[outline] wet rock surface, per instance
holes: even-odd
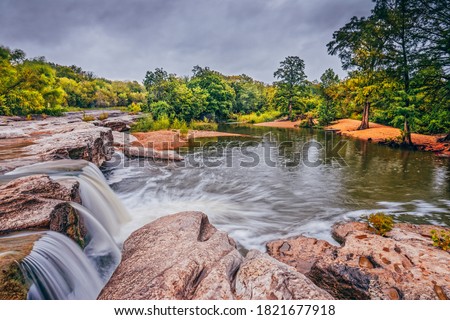
[[[0,187],[0,234],[5,234],[18,231],[35,230],[45,229],[59,232],[68,236],[80,244],[83,244],[86,233],[82,220],[70,205],[70,201],[81,203],[79,192],[79,183],[71,179],[59,182],[54,181],[45,175],[32,175],[25,177],[16,179]]]
[[[317,287],[304,276],[293,269],[258,251],[251,251],[245,259],[237,250],[234,242],[226,233],[218,231],[214,226],[210,224],[206,215],[199,212],[183,212],[161,218],[134,232],[124,244],[122,261],[100,295],[98,299],[295,299],[331,299],[330,295]]]
[[[441,227],[404,224],[396,224],[393,230],[384,237],[372,233],[364,223],[352,222],[333,226],[333,236],[342,243],[341,247],[334,246],[324,241],[301,236],[293,239],[281,240],[271,242],[267,244],[268,253],[276,259],[292,266],[310,278],[315,284],[329,292],[334,297],[340,299],[448,299],[450,295],[450,253],[432,245],[430,234],[431,230],[450,230]]]

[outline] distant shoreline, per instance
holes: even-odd
[[[381,144],[388,144],[392,141],[397,141],[401,135],[401,130],[396,128],[375,123],[369,122],[369,129],[361,130],[356,130],[361,122],[362,121],[350,119],[339,119],[323,129],[330,130],[347,137],[368,141]],[[412,140],[415,146],[420,150],[433,152],[437,155],[443,157],[450,157],[450,142],[439,142],[437,141],[442,135],[437,136],[412,133]],[[254,126],[259,126],[279,128],[297,128],[301,121],[275,121],[256,124]]]

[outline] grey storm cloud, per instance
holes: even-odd
[[[23,49],[29,56],[45,56],[49,61],[69,65],[75,64],[100,76],[113,79],[143,80],[146,70],[162,67],[169,72],[189,76],[194,65],[208,66],[225,74],[248,74],[256,79],[270,83],[279,62],[289,55],[296,55],[305,60],[307,76],[310,80],[318,79],[325,69],[332,67],[341,75],[345,75],[341,69],[339,59],[327,55],[326,44],[331,40],[333,32],[341,27],[353,16],[368,16],[373,5],[372,0],[130,0],[0,0],[0,44],[13,48]]]

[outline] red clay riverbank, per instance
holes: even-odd
[[[144,132],[132,133],[138,140],[132,143],[133,146],[143,146],[152,148],[156,150],[171,150],[188,145],[189,140],[194,140],[198,138],[219,137],[240,136],[244,135],[223,132],[211,131],[190,130],[187,136],[180,135],[178,130],[158,130],[160,131],[155,131],[143,133]]]
[[[392,140],[399,140],[401,136],[401,130],[393,127],[378,124],[370,122],[369,125],[369,129],[361,130],[356,130],[361,122],[357,120],[347,119],[342,119],[325,128],[328,130],[334,130],[338,133],[346,136],[358,139],[371,141],[377,143],[383,143]],[[411,138],[413,143],[417,146],[419,150],[433,152],[441,156],[450,156],[450,143],[446,142],[442,143],[437,141],[441,136],[419,134],[413,133]]]
[[[356,130],[362,121],[350,119],[341,119],[326,127],[325,130],[332,130],[339,134],[358,139],[379,143],[384,143],[391,140],[398,140],[401,135],[400,129],[371,122],[369,124],[369,129],[363,130]],[[441,136],[418,134],[412,133],[412,142],[417,146],[419,150],[430,151],[435,153],[441,156],[450,157],[450,143],[447,142],[443,143],[437,141]],[[292,122],[290,121],[274,121],[270,122],[255,124],[257,126],[262,126],[278,128],[296,128],[301,121]]]

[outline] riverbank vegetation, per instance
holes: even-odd
[[[147,72],[142,84],[135,81],[112,81],[98,77],[75,66],[63,66],[48,62],[43,58],[26,59],[24,51],[0,47],[0,115],[18,115],[25,116],[33,114],[59,115],[64,111],[123,107],[131,113],[145,112],[149,114],[135,128],[141,129],[198,127],[217,122],[234,121],[252,123],[271,121],[278,118],[303,121],[302,126],[326,126],[336,119],[347,118],[362,120],[359,129],[367,129],[370,121],[402,129],[401,139],[407,144],[411,144],[411,132],[434,134],[450,132],[450,55],[448,47],[448,35],[450,11],[445,1],[404,0],[396,1],[376,0],[370,17],[355,17],[334,33],[327,47],[329,54],[336,55],[341,59],[343,68],[348,71],[348,76],[343,80],[331,69],[327,69],[319,79],[311,82],[306,79],[304,61],[296,56],[286,57],[274,73],[275,83],[268,84],[255,80],[245,74],[228,76],[207,67],[194,66],[191,76],[177,76],[159,68]]]

